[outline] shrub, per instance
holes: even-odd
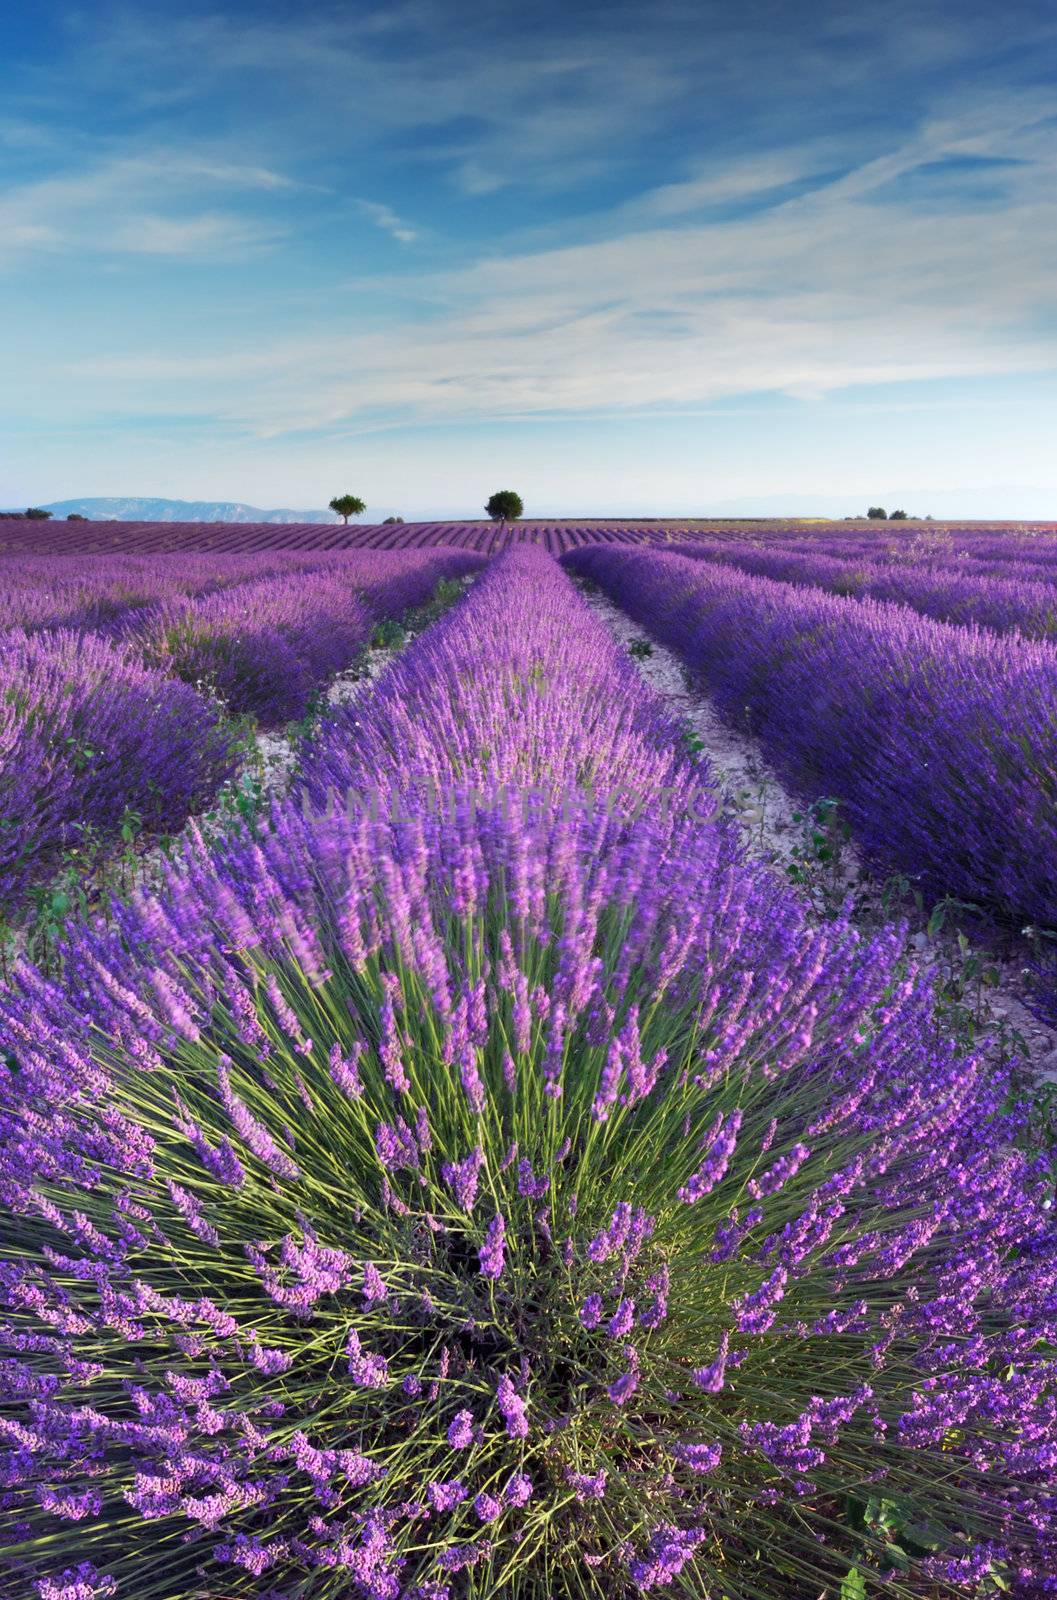
[[[883,520],[887,520],[887,514],[884,508],[879,506],[872,506],[868,508],[867,515],[868,519]]]
[[[231,733],[222,726],[216,710],[190,688],[144,666],[128,651],[95,637],[65,632],[31,635],[11,629],[0,648],[0,902],[10,909],[27,887],[53,870],[63,851],[94,837],[103,844],[117,837],[127,808],[138,812],[147,832],[171,831],[211,799],[238,764]]]
[[[440,578],[476,569],[481,559],[464,551],[419,549],[405,552],[362,552],[322,569],[272,576],[202,597],[174,600],[126,621],[126,627],[146,660],[189,682],[210,688],[235,712],[252,714],[267,727],[304,715],[312,694],[328,677],[348,666],[369,639],[374,622],[426,601]]]

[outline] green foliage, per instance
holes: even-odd
[[[889,516],[888,520],[908,520],[908,513],[902,509],[895,509]]]
[[[830,797],[819,797],[803,812],[793,812],[793,819],[803,830],[801,839],[791,852],[792,858],[787,870],[791,880],[805,890],[818,912],[827,914],[837,909],[843,896],[843,861],[850,838],[850,829],[840,810],[840,801]]]
[[[343,522],[347,525],[350,516],[362,514],[366,509],[366,502],[358,496],[349,493],[345,493],[332,498],[329,502],[329,507],[343,518]]]
[[[514,521],[522,516],[524,508],[521,496],[513,490],[501,490],[493,493],[486,502],[485,509],[491,520],[498,522]]]
[[[1057,1187],[1057,1082],[1048,1081],[1036,1088],[1028,1104],[1025,1144],[1030,1153],[1045,1163],[1051,1182]]]
[[[50,511],[36,507],[28,507],[24,514],[26,519],[31,520],[47,520],[51,518],[52,514]]]
[[[887,520],[887,514],[885,508],[878,506],[870,506],[867,511],[867,518],[875,520]]]
[[[634,659],[641,660],[650,657],[653,652],[653,644],[646,638],[635,638],[629,645],[629,653]]]
[[[370,647],[376,649],[392,649],[399,648],[406,640],[406,631],[401,621],[395,618],[386,618],[375,624],[370,639]]]

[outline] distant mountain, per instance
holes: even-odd
[[[241,503],[170,500],[158,498],[134,498],[105,497],[74,499],[51,503],[45,506],[57,519],[76,512],[92,520],[224,523],[295,523],[328,524],[340,521],[330,510],[262,509]]]

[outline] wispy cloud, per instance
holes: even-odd
[[[166,385],[177,407],[207,375],[228,422],[269,433],[336,426],[361,419],[434,420],[682,407],[765,390],[807,398],[855,385],[1047,370],[1057,365],[1057,331],[1038,325],[1055,300],[1049,263],[1057,247],[1057,214],[1050,199],[1057,172],[1057,132],[1026,116],[1017,122],[996,105],[994,147],[1033,153],[1008,168],[1010,191],[1001,226],[983,228],[971,203],[933,227],[913,209],[877,205],[876,192],[894,176],[970,138],[951,123],[939,124],[892,153],[798,197],[742,218],[636,230],[576,247],[486,257],[461,270],[412,280],[427,311],[376,332],[336,331],[327,340],[285,340],[242,357],[120,360],[92,369],[96,378]]]
[[[193,153],[161,152],[119,157],[15,185],[0,194],[0,261],[10,262],[28,251],[146,254],[157,256],[228,256],[260,245],[277,235],[275,221],[203,206],[203,195],[219,193],[242,198],[257,192],[275,193],[294,189],[296,185],[282,174],[257,165],[236,163]]]
[[[674,218],[704,209],[729,206],[779,192],[791,185],[805,181],[814,173],[824,173],[832,161],[816,150],[779,148],[750,154],[725,162],[717,159],[704,163],[696,176],[658,186],[637,197],[625,209],[627,214],[641,220]]]
[[[409,244],[415,242],[420,236],[419,231],[400,218],[392,208],[385,204],[360,198],[355,201],[360,210],[381,229],[390,234],[401,243]]]
[[[32,394],[59,427],[114,421],[116,440],[133,419],[195,418],[227,439],[318,434],[326,438],[423,422],[453,428],[493,419],[673,416],[763,393],[809,400],[854,387],[1057,371],[1057,301],[1050,264],[1057,246],[1057,94],[1048,68],[1057,52],[1057,14],[1042,0],[875,0],[869,8],[818,0],[808,9],[772,0],[613,0],[605,7],[499,0],[468,21],[457,0],[404,0],[311,8],[188,0],[158,29],[143,4],[71,9],[65,34],[15,75],[0,136],[0,256],[25,305],[35,307],[37,261],[49,259]],[[114,281],[139,288],[134,316],[91,319],[92,296]],[[139,272],[84,274],[83,260],[138,259]]]

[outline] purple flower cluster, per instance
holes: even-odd
[[[201,597],[175,598],[125,620],[124,635],[147,663],[217,694],[232,713],[252,713],[263,726],[270,726],[304,715],[311,695],[332,675],[348,665],[367,641],[375,622],[425,602],[439,581],[478,570],[481,558],[467,554],[422,550],[411,552],[376,554],[359,552],[322,567],[267,577]]]
[[[48,876],[63,851],[81,844],[87,853],[117,838],[127,809],[137,813],[146,832],[173,831],[207,803],[236,768],[237,752],[217,710],[188,686],[144,667],[127,648],[84,633],[27,634],[14,629],[0,634],[0,904],[11,909],[30,884]]]
[[[782,581],[816,587],[838,595],[895,602],[940,621],[981,626],[1001,632],[1018,632],[1026,637],[1057,639],[1057,590],[1052,583],[1057,567],[1045,576],[1031,576],[1012,563],[997,570],[972,562],[965,551],[925,560],[902,554],[879,559],[876,551],[842,553],[840,539],[827,539],[822,549],[817,542],[771,544],[727,542],[680,547],[678,553],[734,566],[743,571]]]
[[[857,1560],[892,1599],[981,1572],[1030,1597],[1057,1567],[1053,1466],[1057,1440],[1057,1256],[1042,1174],[1017,1150],[1005,1081],[939,1031],[930,981],[906,969],[898,930],[864,939],[842,916],[815,926],[796,895],[746,861],[673,724],[550,558],[531,550],[502,556],[350,715],[330,718],[304,790],[276,806],[256,833],[187,841],[152,893],[69,935],[60,983],[23,964],[0,995],[0,1204],[0,1494],[11,1592],[79,1600],[319,1596],[402,1600],[509,1591],[546,1600],[559,1563],[584,1562],[569,1587],[597,1593],[787,1593],[835,1594]],[[886,1523],[841,1526],[841,1508],[874,1494]],[[673,802],[662,810],[638,802],[662,782]],[[893,1528],[909,1530],[895,1572]]]
[[[0,612],[4,625],[30,631],[63,629],[120,635],[129,617],[149,606],[162,605],[177,595],[198,596],[277,575],[330,565],[345,558],[318,551],[301,553],[286,551],[232,554],[213,552],[170,554],[129,554],[127,545],[120,554],[87,556],[70,554],[6,556],[0,563]]]
[[[52,872],[64,852],[79,846],[87,860],[113,843],[130,811],[145,834],[174,831],[209,803],[237,767],[236,740],[224,712],[252,712],[266,725],[302,715],[312,692],[353,658],[377,621],[425,601],[439,580],[477,570],[481,558],[465,553],[424,550],[394,554],[142,557],[105,558],[97,565],[76,557],[18,558],[0,568],[0,590],[11,602],[0,642],[0,905],[13,910],[28,887]]]
[[[497,1281],[502,1275],[505,1262],[506,1222],[502,1215],[497,1213],[488,1227],[484,1242],[478,1251],[481,1275]]]

